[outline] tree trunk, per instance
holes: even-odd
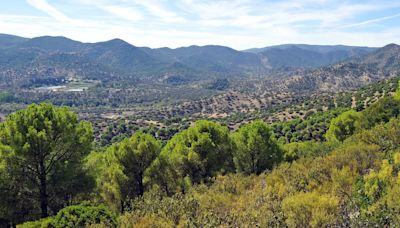
[[[40,174],[39,178],[40,182],[39,190],[40,194],[40,198],[41,216],[43,218],[48,217],[48,205],[47,186],[46,173],[44,163],[42,160],[39,165],[40,169]]]
[[[143,174],[139,174],[138,183],[139,196],[143,196],[144,192],[143,178]]]
[[[122,198],[120,201],[120,213],[123,214],[124,212],[124,208],[125,206],[124,201]]]

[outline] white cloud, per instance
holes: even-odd
[[[186,21],[183,17],[179,16],[174,12],[163,7],[163,3],[159,1],[149,0],[133,0],[132,2],[143,7],[153,16],[159,18],[163,21],[167,23],[175,23],[184,22]]]
[[[180,0],[178,5],[181,9],[197,16],[202,19],[231,18],[239,16],[248,15],[251,9],[251,5],[254,5],[255,0],[253,2],[245,0],[232,0],[206,1],[184,0]]]
[[[198,16],[197,22],[204,25],[217,27],[232,26],[245,29],[250,28],[258,29],[269,28],[272,26],[293,26],[297,24],[311,22],[318,23],[320,27],[334,27],[356,17],[361,14],[369,13],[375,11],[399,7],[400,3],[386,3],[378,4],[375,2],[365,2],[361,4],[338,1],[326,0],[293,0],[273,2],[268,2],[260,0],[226,0],[212,1],[180,0],[178,4],[182,10]]]
[[[134,8],[130,7],[126,7],[114,5],[99,5],[99,8],[111,13],[116,16],[130,21],[137,21],[142,20],[144,19],[144,15],[138,10]]]
[[[398,14],[396,14],[389,16],[382,17],[373,19],[367,20],[360,22],[346,25],[339,27],[342,28],[349,28],[362,26],[371,24],[375,23],[392,19],[400,17],[400,13]]]
[[[69,18],[67,16],[57,9],[49,4],[48,4],[46,0],[27,0],[27,1],[30,5],[43,12],[47,14],[56,20],[65,21],[69,20]]]
[[[229,46],[240,49],[287,43],[338,44],[381,46],[387,43],[394,42],[400,43],[400,25],[393,28],[379,26],[380,32],[373,32],[366,29],[373,24],[400,17],[398,14],[385,16],[359,22],[357,18],[392,8],[400,7],[400,2],[383,0],[379,1],[370,0],[362,4],[347,1],[325,0],[298,0],[276,1],[271,2],[263,0],[180,0],[174,1],[156,0],[62,0],[57,6],[63,6],[62,12],[44,0],[26,0],[34,7],[44,12],[51,17],[33,17],[21,15],[0,15],[0,32],[30,37],[44,35],[61,35],[87,42],[103,41],[114,38],[121,38],[137,46],[163,47],[167,46],[172,47],[213,44]],[[82,10],[87,8],[91,11],[92,15],[74,14],[74,7]],[[348,28],[358,27],[356,31]]]
[[[155,21],[157,18],[159,23],[178,23],[185,22],[185,18],[179,15],[175,12],[166,8],[164,2],[159,0],[144,0],[146,1],[138,0],[71,0],[76,4],[80,4],[93,6],[99,8],[112,14],[120,18],[132,21],[136,21],[145,19]]]

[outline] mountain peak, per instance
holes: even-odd
[[[61,36],[40,36],[42,37],[37,37],[30,39],[23,43],[21,43],[20,47],[38,48],[49,52],[73,52],[79,49],[83,43]]]
[[[0,34],[0,48],[4,48],[14,46],[22,43],[28,40],[28,38],[25,38],[13,35],[5,34]]]
[[[41,37],[36,37],[29,40],[26,42],[30,42],[32,44],[38,44],[57,45],[61,46],[70,45],[74,45],[81,44],[81,42],[73,40],[63,36],[39,36]]]
[[[109,40],[102,43],[109,43],[113,44],[126,45],[135,46],[123,40],[118,38],[114,38],[114,39]]]
[[[391,43],[386,45],[381,49],[399,49],[400,47],[400,45],[393,43]]]
[[[41,36],[32,38],[31,40],[39,40],[43,39],[48,40],[66,40],[73,41],[73,40],[63,36],[49,36],[45,35],[47,36]]]
[[[1,39],[6,38],[10,38],[23,39],[27,39],[29,38],[19,37],[21,36],[12,35],[8,34],[0,33],[0,37]]]

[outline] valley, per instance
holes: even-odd
[[[380,48],[291,44],[239,51],[223,46],[191,46],[174,49],[137,47],[119,39],[95,43],[83,43],[63,37],[39,37],[30,39],[8,35],[0,35],[0,188],[6,199],[0,203],[0,226],[3,216],[8,224],[18,224],[22,227],[66,227],[78,224],[74,219],[92,215],[95,219],[85,218],[86,225],[101,222],[100,227],[130,227],[134,224],[145,227],[193,227],[208,224],[212,227],[222,224],[227,227],[246,227],[255,222],[260,226],[288,227],[312,227],[308,221],[314,219],[322,226],[362,224],[358,227],[387,223],[373,220],[368,211],[379,204],[396,209],[379,201],[391,196],[397,188],[393,181],[398,176],[390,174],[380,196],[374,201],[365,201],[366,194],[360,190],[354,194],[353,188],[369,188],[368,182],[360,182],[357,178],[367,181],[375,174],[364,171],[386,165],[386,157],[393,160],[389,169],[398,169],[399,102],[400,58],[400,45],[390,44]],[[308,212],[306,222],[296,219],[304,212],[295,210],[309,204],[319,204],[322,215]],[[256,196],[257,201],[247,198],[248,194]],[[37,161],[42,161],[35,168],[31,165]],[[33,192],[27,188],[27,184],[34,186]],[[43,187],[37,180],[52,187]],[[308,202],[292,203],[300,201],[305,197]],[[260,210],[263,216],[253,215]],[[42,163],[46,170],[38,170]],[[351,217],[353,213],[360,213],[358,217]],[[70,213],[76,215],[66,220]]]
[[[366,1],[286,0],[278,1],[250,0],[14,0],[2,2],[0,9],[0,228],[249,228],[264,227],[287,228],[349,228],[400,227],[400,1],[370,0]]]
[[[326,111],[333,107],[345,107],[360,106],[360,101],[356,100],[350,105],[338,105],[336,99],[340,99],[340,93],[359,88],[375,82],[389,80],[399,75],[400,46],[393,44],[380,48],[374,48],[343,46],[284,45],[248,50],[242,52],[222,46],[193,46],[175,49],[162,48],[158,49],[136,47],[118,39],[97,43],[82,43],[62,37],[40,37],[29,39],[7,35],[0,35],[0,86],[7,99],[0,103],[0,111],[4,116],[31,103],[48,102],[58,105],[66,105],[78,112],[81,119],[90,120],[96,127],[96,137],[99,141],[111,122],[123,123],[134,129],[146,128],[169,132],[159,138],[169,139],[176,130],[184,128],[199,119],[210,119],[225,123],[233,130],[238,128],[240,123],[254,119],[262,119],[270,123],[302,118],[307,114],[318,111]],[[318,104],[313,106],[304,104],[312,101]],[[171,122],[181,122],[170,126]]]

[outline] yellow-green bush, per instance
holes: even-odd
[[[333,226],[337,220],[337,218],[339,211],[339,198],[335,196],[326,195],[322,195],[316,192],[311,192],[307,193],[299,193],[295,195],[288,197],[282,201],[282,206],[283,210],[286,216],[286,222],[289,227],[322,227]]]

